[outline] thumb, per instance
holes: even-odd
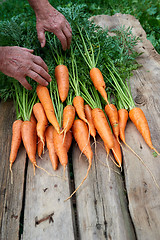
[[[38,38],[42,48],[45,46],[46,41],[45,36],[45,32],[43,28],[37,28],[37,32]]]

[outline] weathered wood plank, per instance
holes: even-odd
[[[24,225],[23,240],[34,239],[40,240],[47,239],[70,239],[70,240],[74,239],[75,234],[74,221],[72,209],[71,201],[63,202],[70,194],[69,183],[69,177],[68,166],[66,172],[66,181],[60,178],[48,176],[46,173],[39,169],[36,169],[36,173],[34,177],[33,172],[33,167],[29,161],[28,168],[26,187],[26,197],[25,206]],[[37,164],[53,174],[56,174],[63,177],[63,169],[60,165],[59,168],[55,173],[52,169],[52,166],[48,156],[48,152],[46,152],[43,157],[43,159],[37,159]],[[48,218],[49,214],[52,217]]]
[[[103,144],[98,137],[98,141],[101,144],[97,144],[97,153],[93,160],[92,168],[87,179],[81,187],[76,194],[78,222],[79,233],[80,239],[111,239],[122,240],[135,239],[134,229],[129,215],[122,176],[118,170],[114,165],[110,158],[108,162],[110,170],[105,166],[102,163],[106,164],[106,153]],[[73,166],[74,170],[75,186],[77,187],[85,176],[88,165],[86,158],[83,156],[79,159],[80,151],[76,145],[73,152]]]
[[[134,71],[134,75],[131,80],[131,87],[134,99],[137,105],[141,107],[147,118],[149,125],[154,146],[160,151],[159,141],[160,135],[159,123],[160,121],[160,107],[159,109],[160,98],[159,94],[160,88],[160,57],[155,50],[150,42],[146,39],[146,35],[139,22],[134,17],[129,15],[116,14],[113,16],[98,16],[94,17],[94,21],[101,26],[111,29],[121,25],[129,26],[133,27],[132,31],[136,35],[141,37],[143,41],[135,48],[139,51],[144,53],[138,58],[138,62],[143,65],[139,70]],[[124,167],[125,181],[131,217],[134,225],[137,238],[142,240],[153,239],[160,239],[160,231],[159,227],[160,221],[160,192],[156,187],[150,174],[141,162],[129,151],[124,151]],[[160,186],[160,174],[159,176],[160,168],[159,163],[160,159],[159,157],[155,158],[152,156],[152,152],[148,147],[132,123],[129,121],[126,131],[126,138],[127,142],[142,158],[145,163],[155,177]]]
[[[23,192],[24,176],[25,166],[26,154],[23,147],[21,147],[16,160],[13,166],[13,184],[11,184],[11,178],[9,168],[9,158],[11,139],[12,128],[12,124],[15,118],[15,111],[13,106],[13,102],[9,102],[0,103],[0,123],[1,121],[0,130],[0,160],[1,164],[0,171],[0,239],[15,239],[19,240],[19,232],[20,218],[22,206]]]

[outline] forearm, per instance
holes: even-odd
[[[47,0],[28,0],[29,3],[33,10],[34,10],[35,14],[38,14],[46,10],[50,5],[49,1]]]

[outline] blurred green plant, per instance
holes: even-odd
[[[79,1],[73,0],[69,1],[65,0],[59,0],[55,1],[51,0],[49,1],[55,8],[59,8],[59,10],[64,7],[68,7],[72,4],[86,4],[86,13],[93,15],[103,14],[112,15],[118,12],[124,14],[130,14],[136,17],[140,22],[142,26],[146,32],[148,40],[150,40],[157,52],[160,53],[160,2],[156,0],[120,0],[122,1],[114,0],[110,0],[106,1],[104,0],[100,0],[96,2],[92,0],[77,0]],[[20,14],[27,14],[29,19],[35,21],[35,16],[33,11],[26,0],[7,0],[0,4],[0,10],[1,14],[0,16],[0,20],[8,20],[12,17]],[[23,20],[23,15],[22,16],[22,22]],[[67,14],[66,17],[67,19]]]

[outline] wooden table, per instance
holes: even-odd
[[[36,176],[33,175],[33,168],[27,157],[23,146],[21,146],[17,159],[13,167],[13,178],[14,184],[11,183],[8,158],[10,150],[12,124],[15,118],[15,113],[12,102],[0,103],[0,187],[0,239],[5,240],[15,240],[19,239],[28,240],[70,240],[74,239],[89,240],[109,239],[110,240],[130,240],[134,239],[145,240],[160,240],[160,191],[156,186],[151,175],[147,169],[149,168],[160,186],[160,157],[153,157],[152,152],[148,147],[132,123],[129,120],[126,130],[126,141],[144,161],[146,168],[133,153],[123,146],[123,167],[122,172],[115,167],[112,161],[109,160],[108,164],[110,168],[106,167],[106,154],[102,142],[98,138],[96,157],[94,156],[92,168],[87,179],[74,197],[66,202],[64,201],[79,184],[85,175],[88,164],[84,156],[79,157],[81,153],[74,142],[72,148],[72,157],[74,178],[70,174],[71,170],[69,164],[66,173],[66,181],[56,177],[51,177],[39,169],[36,169]],[[160,121],[160,57],[151,44],[146,38],[146,34],[139,23],[133,16],[117,14],[111,17],[104,15],[94,17],[94,21],[102,26],[111,29],[121,25],[129,26],[133,27],[133,34],[141,37],[143,41],[136,46],[137,50],[144,53],[137,60],[143,66],[135,71],[131,81],[131,86],[134,99],[136,104],[143,109],[147,117],[154,146],[160,151],[160,129],[159,125]],[[38,165],[42,166],[52,173],[52,167],[48,156],[48,152],[46,151],[42,160],[37,158]],[[63,171],[61,166],[56,174],[62,175]]]

